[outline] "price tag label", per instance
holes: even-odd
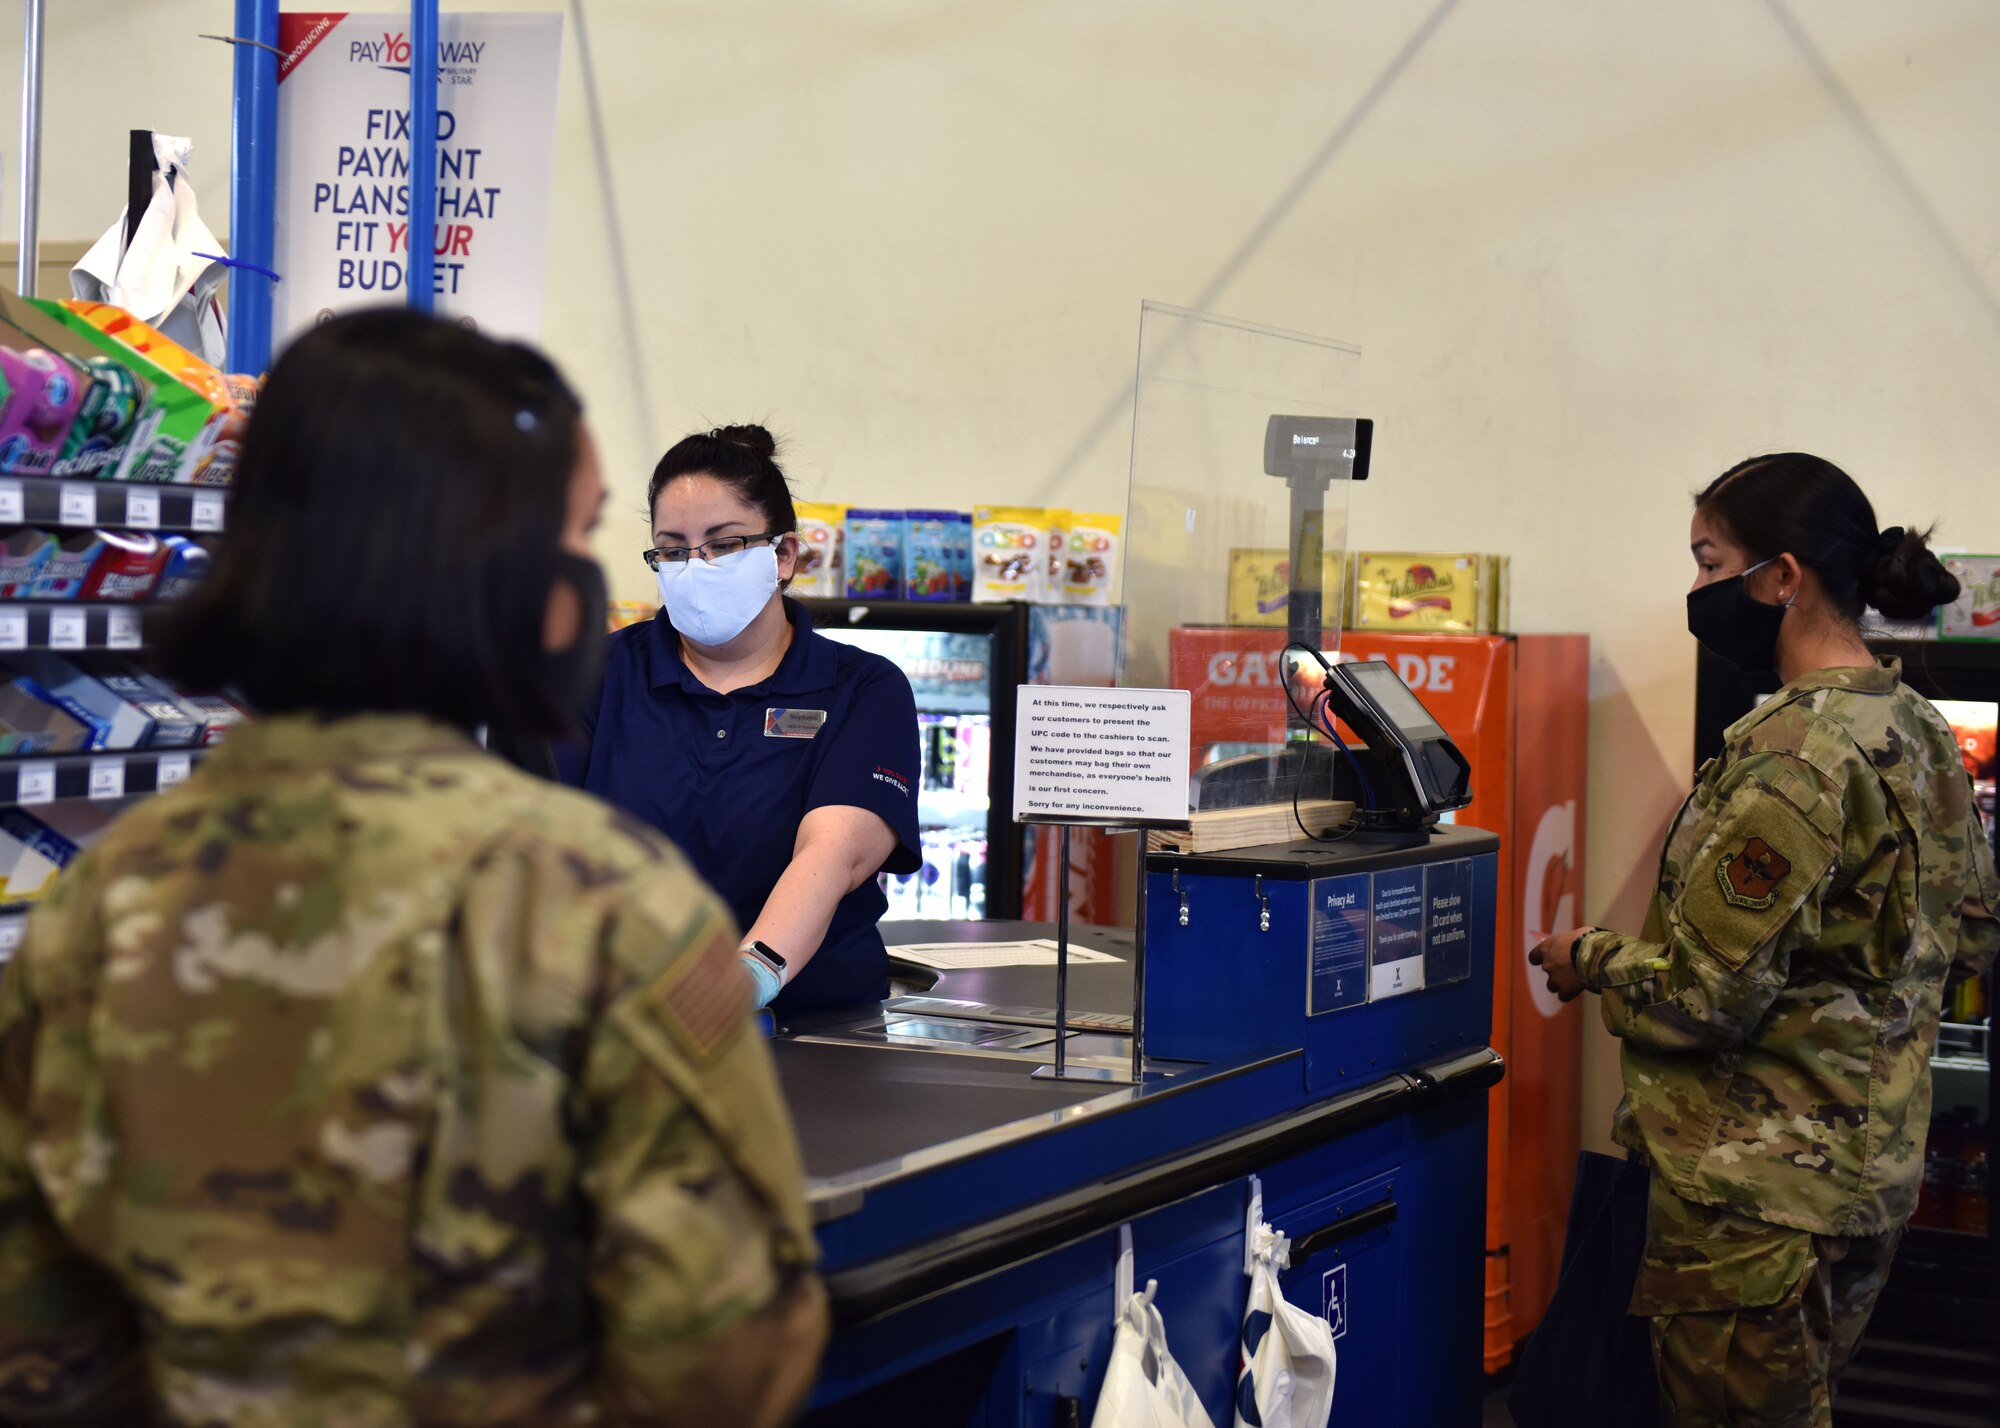
[[[106,647],[112,650],[131,650],[140,648],[142,644],[142,623],[139,612],[135,609],[115,608],[108,612]]]
[[[196,532],[217,532],[223,530],[224,518],[224,501],[222,496],[215,492],[198,492],[193,495],[190,525]]]
[[[126,760],[122,757],[94,759],[90,767],[88,795],[91,800],[112,800],[124,798],[126,789]]]
[[[188,752],[161,755],[157,767],[157,789],[162,792],[185,781],[191,775],[192,757]]]
[[[94,485],[79,483],[66,483],[60,488],[59,503],[59,521],[66,525],[95,526],[98,522],[98,491]]]
[[[52,650],[72,651],[85,649],[87,642],[87,617],[84,611],[72,609],[51,611],[49,621],[49,646]]]
[[[160,524],[160,497],[157,491],[134,487],[127,492],[124,525],[134,529],[157,529]]]
[[[27,648],[29,628],[28,611],[18,608],[0,609],[0,651],[18,651]]]
[[[9,524],[19,524],[25,520],[23,491],[20,482],[9,480],[0,482],[0,523]]]
[[[23,939],[26,925],[26,918],[21,915],[0,919],[0,957],[10,956],[19,949]]]
[[[56,794],[56,771],[53,765],[44,761],[19,764],[16,802],[22,806],[36,806],[54,801]]]

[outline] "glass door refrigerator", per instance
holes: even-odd
[[[1920,1203],[1854,1364],[1841,1385],[1836,1422],[1844,1428],[1910,1423],[2000,1423],[2000,1222],[1991,1212],[1993,1166],[2000,1157],[2000,1074],[1993,1047],[1994,998],[2000,973],[1991,972],[1947,992],[1939,1041],[1933,1057],[1933,1106]],[[1995,817],[1996,724],[2000,724],[2000,643],[1870,638],[1876,653],[1901,658],[1905,682],[1934,703],[1956,734],[1990,841],[2000,848],[2000,821]],[[1698,656],[1695,753],[1697,765],[1720,750],[1727,727],[1779,687],[1776,675],[1750,676],[1703,650]]]
[[[1022,915],[1024,831],[1012,821],[1012,758],[1016,689],[1026,678],[1030,608],[1024,604],[806,600],[817,632],[886,657],[905,672],[914,690],[919,730],[920,785],[918,803],[924,863],[920,872],[904,877],[882,875],[889,921],[928,919],[1014,919]]]

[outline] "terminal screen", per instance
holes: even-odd
[[[1408,735],[1418,740],[1444,737],[1444,732],[1435,719],[1387,664],[1371,661],[1345,665],[1344,671],[1359,690],[1375,703],[1394,725]]]

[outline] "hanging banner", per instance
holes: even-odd
[[[405,301],[408,243],[409,76],[412,59],[407,13],[288,12],[281,14],[275,257],[274,347],[279,348],[306,327],[346,309]],[[562,15],[444,13],[439,18],[435,309],[496,336],[536,339],[541,321],[551,193]]]

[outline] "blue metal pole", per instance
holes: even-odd
[[[408,303],[427,312],[434,307],[435,229],[437,206],[437,122],[438,0],[411,0],[411,75],[409,164]]]
[[[279,0],[236,0],[234,36],[258,43],[234,45],[230,242],[234,258],[268,270],[275,266],[275,223],[277,132]],[[272,347],[273,298],[271,278],[239,266],[231,270],[229,282],[227,364],[232,372],[262,373],[269,365]]]

